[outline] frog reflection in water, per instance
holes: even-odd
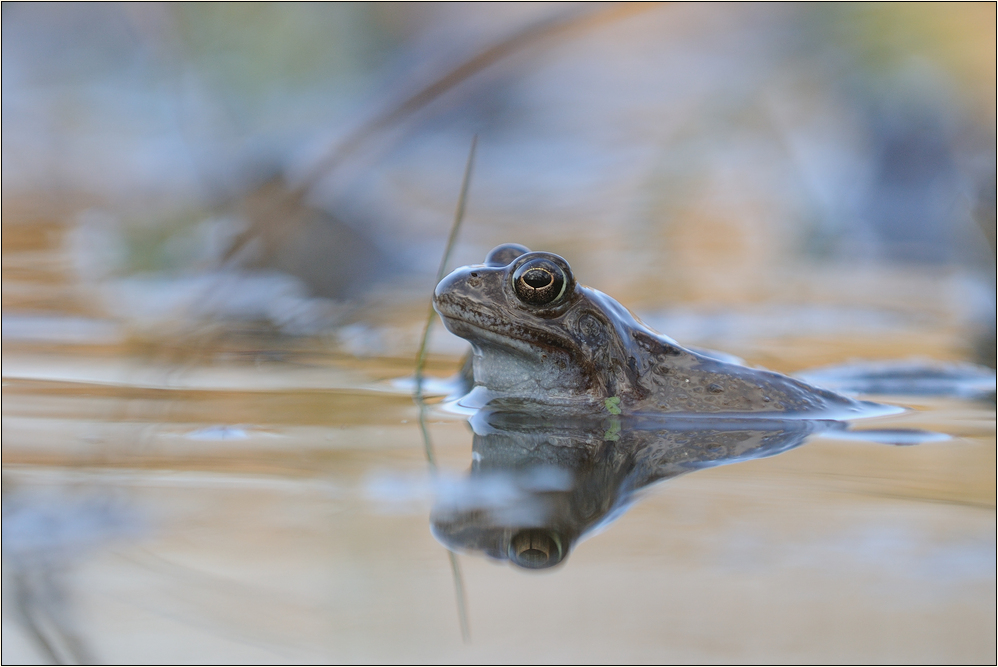
[[[476,491],[439,498],[430,520],[435,537],[451,550],[479,553],[529,569],[549,568],[563,562],[579,539],[615,519],[628,507],[638,491],[651,484],[695,470],[777,454],[802,444],[808,436],[837,422],[805,420],[729,419],[673,419],[667,423],[613,416],[601,420],[556,420],[523,413],[495,413],[482,411],[471,420],[475,431],[472,468],[467,484]]]
[[[523,246],[508,243],[491,250],[484,264],[459,268],[442,280],[434,292],[434,306],[449,331],[471,342],[474,389],[463,403],[473,407],[540,410],[572,414],[588,411],[633,414],[702,414],[743,416],[754,415],[813,418],[841,418],[869,413],[876,404],[860,402],[779,374],[727,362],[681,347],[676,341],[650,330],[610,296],[577,283],[566,260],[547,252],[531,252]]]
[[[472,343],[471,392],[460,401],[465,406],[483,408],[470,420],[475,431],[473,464],[468,483],[476,491],[438,500],[431,519],[434,535],[452,550],[475,551],[533,570],[561,564],[578,539],[618,517],[642,487],[697,469],[777,454],[802,444],[809,435],[826,429],[847,430],[842,419],[901,411],[893,407],[858,401],[773,372],[753,369],[681,347],[678,343],[647,328],[612,298],[577,283],[566,261],[558,256],[507,243],[490,252],[484,264],[459,268],[439,283],[433,304],[449,330]],[[897,433],[883,432],[888,443]]]

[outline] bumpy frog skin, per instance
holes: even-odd
[[[607,412],[629,414],[695,414],[824,418],[845,418],[885,407],[851,399],[780,374],[727,363],[690,350],[648,328],[610,296],[576,283],[568,262],[556,255],[508,243],[491,250],[484,264],[459,268],[442,280],[434,292],[434,306],[448,330],[472,343],[474,388],[466,404],[514,409],[542,406],[566,411]]]

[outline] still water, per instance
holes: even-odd
[[[5,236],[3,384],[3,662],[987,662],[995,656],[995,407],[993,395],[966,385],[948,395],[895,384],[874,399],[905,408],[903,413],[860,420],[847,431],[802,425],[702,431],[689,427],[642,430],[626,423],[566,428],[473,420],[445,406],[446,378],[457,370],[464,346],[437,326],[433,339],[425,439],[409,381],[428,294],[404,295],[331,334],[292,336],[258,324],[173,322],[156,332],[122,323],[75,281],[61,240],[65,229],[37,224]],[[871,319],[861,298],[847,309],[783,310],[780,335],[767,330],[773,308],[762,304],[719,314],[647,309],[645,319],[684,342],[714,344],[786,373],[851,359],[925,357],[954,361],[958,332],[943,318]],[[564,516],[558,543],[541,534],[534,551],[560,551],[558,567],[535,572],[509,564],[519,535],[494,536],[546,503]],[[914,272],[895,279],[932,307]]]
[[[339,3],[135,5],[3,3],[3,663],[994,663],[995,659],[996,472],[994,370],[958,372],[932,364],[994,363],[995,7],[993,3],[751,4]],[[465,221],[448,268],[479,262],[501,242],[563,255],[580,282],[601,290],[683,345],[713,349],[901,410],[847,425],[830,423],[533,423],[458,412],[445,400],[467,344],[437,325],[430,336],[426,412],[411,397],[417,350],[473,134],[481,138]]]

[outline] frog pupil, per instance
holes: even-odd
[[[549,272],[542,269],[530,269],[523,277],[523,281],[529,286],[535,289],[540,289],[549,285],[553,282],[553,277]]]

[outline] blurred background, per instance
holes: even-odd
[[[4,3],[2,9],[2,158],[4,578],[4,661],[183,661],[174,633],[125,610],[137,599],[152,618],[185,618],[192,606],[208,610],[189,646],[220,660],[392,660],[394,644],[364,643],[377,628],[395,627],[378,596],[386,578],[424,600],[426,581],[383,556],[361,488],[372,469],[425,467],[410,401],[396,379],[411,375],[436,271],[449,232],[472,136],[480,138],[468,207],[451,265],[480,262],[497,243],[514,242],[564,255],[581,281],[608,293],[680,343],[715,347],[784,373],[846,361],[918,358],[995,365],[996,16],[994,3],[693,4],[270,3],[114,4]],[[634,654],[663,660],[848,659],[851,653],[905,662],[908,648],[937,660],[975,660],[993,648],[994,403],[935,416],[942,432],[979,439],[976,457],[945,467],[911,464],[930,479],[916,492],[986,508],[970,530],[970,568],[991,597],[924,612],[991,619],[991,640],[899,639],[879,653],[857,636],[800,653],[774,644],[724,654],[715,640]],[[329,529],[335,514],[355,549],[306,538],[294,558],[304,573],[279,591],[271,576],[292,566],[271,538],[301,530],[305,515]],[[315,625],[269,621],[261,649],[259,623],[239,616],[247,601],[281,599]],[[440,416],[441,460],[466,469],[471,438],[462,424]],[[465,343],[435,328],[428,369],[442,378],[455,370]],[[320,619],[342,614],[341,598],[375,619],[328,645]],[[419,514],[391,519],[425,540],[426,562],[446,567]],[[441,658],[434,629],[409,627],[428,659]],[[430,587],[453,616],[449,574]],[[322,602],[308,596],[333,580],[346,587]],[[148,591],[178,588],[198,592],[165,602]],[[378,584],[369,591],[349,577],[362,571]],[[127,634],[113,630],[123,617],[137,625]],[[447,616],[440,630],[452,641],[454,620]],[[709,545],[730,544],[720,527]],[[247,507],[265,507],[259,527]]]
[[[565,255],[581,278],[653,319],[671,309],[685,338],[712,335],[746,305],[767,310],[766,330],[827,332],[828,326],[887,327],[919,312],[951,323],[956,338],[909,350],[920,355],[975,357],[994,364],[994,322],[995,88],[994,34],[988,5],[706,6],[391,5],[12,5],[4,10],[3,87],[4,317],[16,338],[98,334],[159,339],[213,321],[263,324],[282,334],[322,334],[355,353],[412,355],[413,335],[354,335],[427,298],[450,224],[472,135],[482,143],[455,265],[477,262],[499,242],[514,241]],[[714,311],[710,333],[681,315]],[[59,316],[88,316],[86,324]]]

